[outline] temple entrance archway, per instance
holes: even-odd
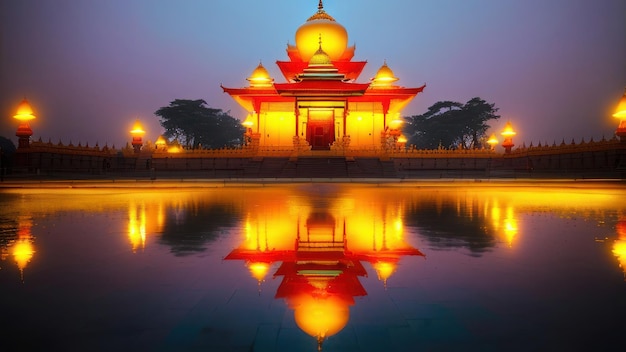
[[[334,129],[334,110],[330,109],[310,109],[308,115],[308,121],[306,134],[306,138],[312,150],[329,150],[331,145],[334,141],[335,132]]]

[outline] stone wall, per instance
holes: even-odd
[[[346,150],[341,153],[334,151],[318,152],[285,150],[264,152],[247,148],[185,151],[170,153],[164,150],[156,150],[146,147],[136,154],[130,146],[120,149],[108,147],[54,144],[39,141],[30,143],[29,148],[19,148],[15,156],[13,172],[25,174],[41,174],[48,175],[68,173],[99,175],[109,174],[145,176],[159,174],[193,172],[200,177],[253,177],[260,174],[272,177],[299,177],[293,168],[298,159],[313,158],[327,158],[330,166],[330,159],[343,159],[345,163],[338,166],[350,171],[353,160],[379,159],[381,163],[371,164],[373,168],[385,166],[385,173],[368,172],[359,169],[358,174],[383,174],[387,177],[410,178],[479,177],[565,177],[569,178],[592,177],[626,178],[626,144],[615,138],[610,140],[588,141],[532,146],[522,146],[504,154],[489,150],[425,150],[407,149],[358,151]],[[282,158],[290,162],[268,162],[273,158]]]

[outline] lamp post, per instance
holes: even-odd
[[[142,143],[142,138],[145,133],[145,131],[139,121],[140,120],[136,120],[132,130],[130,131],[132,138],[132,145],[135,153],[139,153],[141,149],[143,142]]]
[[[613,116],[614,117],[620,120],[619,124],[614,134],[619,138],[622,143],[626,143],[626,89],[624,94],[620,100]]]
[[[36,118],[30,105],[26,99],[23,99],[19,105],[16,113],[13,117],[21,122],[20,123],[17,129],[16,134],[18,138],[18,148],[29,148],[30,140],[30,136],[32,136],[33,132],[29,125],[29,121]]]
[[[507,122],[504,129],[501,134],[504,138],[502,145],[505,149],[505,153],[508,154],[511,152],[511,149],[514,145],[512,138],[512,137],[516,135],[516,133],[513,129],[510,122]]]

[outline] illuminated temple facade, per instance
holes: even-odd
[[[249,86],[242,88],[229,88],[222,86],[223,90],[234,98],[249,114],[243,125],[247,126],[246,139],[248,146],[262,149],[271,148],[303,150],[358,149],[386,149],[399,147],[404,141],[401,135],[401,110],[426,86],[407,88],[396,85],[398,79],[385,62],[369,82],[361,84],[357,81],[367,61],[353,61],[356,46],[348,46],[347,30],[325,11],[321,0],[316,11],[295,33],[295,45],[287,44],[287,53],[289,60],[276,62],[286,81],[282,83],[275,82],[261,62],[248,78]]]

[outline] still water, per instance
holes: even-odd
[[[128,188],[42,189],[5,189],[0,192],[0,350],[117,351],[334,351],[462,351],[623,350],[626,346],[626,190],[617,186],[597,184],[556,184],[552,186],[470,183],[461,185],[384,186],[344,184],[306,184],[209,188],[132,189]]]

